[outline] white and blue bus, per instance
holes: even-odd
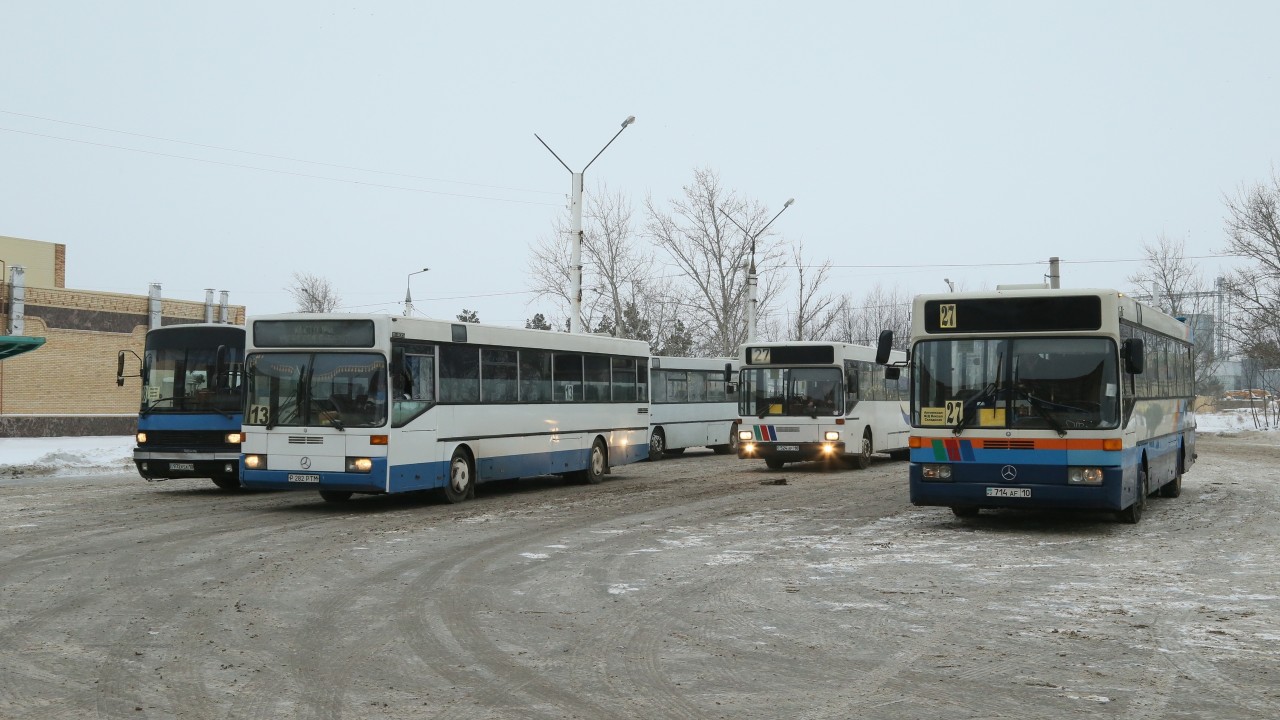
[[[873,454],[882,453],[899,460],[906,457],[909,432],[905,383],[897,379],[888,380],[884,369],[876,364],[876,348],[842,342],[760,342],[741,345],[739,400],[740,416],[738,458],[763,458],[770,469],[781,469],[786,462],[817,461],[850,464],[859,468],[869,467]],[[892,357],[905,360],[905,354],[896,351]]]
[[[228,324],[195,323],[156,327],[147,332],[137,374],[141,379],[141,402],[138,416],[134,460],[139,475],[150,481],[190,478],[209,478],[220,488],[227,490],[239,488],[243,394],[242,375],[245,345],[245,328]],[[117,385],[124,386],[125,376],[126,350],[118,353]]]
[[[949,506],[958,517],[974,516],[982,508],[1068,508],[1114,510],[1122,521],[1138,523],[1149,494],[1178,497],[1183,474],[1195,460],[1192,348],[1187,324],[1112,289],[1016,289],[979,293],[921,295],[914,300],[910,354],[911,407],[910,500],[917,506]]]
[[[651,404],[649,421],[650,461],[661,460],[664,454],[676,455],[691,447],[707,447],[717,454],[728,454],[736,451],[738,419],[735,381],[738,363],[735,358],[695,358],[656,356],[650,359]]]
[[[641,341],[385,315],[325,314],[287,314],[249,318],[242,481],[247,488],[316,489],[326,501],[345,501],[354,493],[378,494],[437,489],[451,503],[472,498],[477,483],[557,473],[586,483],[597,483],[614,467],[648,457],[648,346]]]

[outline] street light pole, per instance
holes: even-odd
[[[742,231],[750,241],[750,263],[748,272],[747,283],[748,298],[746,311],[747,329],[747,342],[754,341],[756,336],[757,298],[758,279],[755,258],[756,241],[781,214],[794,203],[794,197],[787,200],[777,214],[757,232],[752,234],[725,211],[720,207],[720,212]]]
[[[582,333],[581,307],[582,303],[582,277],[581,248],[583,232],[582,227],[582,205],[583,183],[585,172],[590,166],[628,126],[635,122],[635,116],[630,116],[623,121],[619,130],[584,167],[582,171],[574,172],[535,132],[535,137],[571,174],[571,188],[570,203],[572,248],[571,252],[570,269],[572,281],[570,331],[574,333]]]
[[[429,268],[423,268],[423,269],[409,273],[406,279],[406,289],[404,313],[405,318],[411,316],[413,311],[413,304],[410,291],[409,279],[414,275],[429,271]]]

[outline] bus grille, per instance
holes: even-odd
[[[146,430],[147,440],[144,447],[153,448],[181,448],[222,447],[226,446],[226,431],[168,431]]]
[[[1007,450],[1035,450],[1035,441],[1032,439],[1011,439],[1007,440],[997,439],[984,439],[982,447],[986,449]]]
[[[324,443],[324,438],[320,436],[288,436],[288,444],[313,445],[319,445]]]

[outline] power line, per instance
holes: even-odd
[[[222,146],[194,142],[128,131],[120,130],[82,123],[0,109],[0,113],[44,121],[149,139],[254,156],[356,171],[402,177],[421,180],[467,185],[484,188],[552,195],[563,194],[556,191],[535,190],[429,177],[403,173],[366,168],[244,150]]]

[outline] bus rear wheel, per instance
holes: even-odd
[[[1176,473],[1174,479],[1159,488],[1159,496],[1163,498],[1176,498],[1180,496],[1181,490],[1183,472],[1183,464],[1181,452],[1177,462]]]
[[[460,503],[474,496],[475,480],[475,467],[474,462],[469,453],[463,448],[458,448],[454,453],[450,462],[450,474],[442,493],[445,500],[451,503]]]
[[[710,446],[715,454],[727,454],[736,453],[739,442],[738,433],[738,424],[734,423],[730,429],[729,442],[725,444]]]

